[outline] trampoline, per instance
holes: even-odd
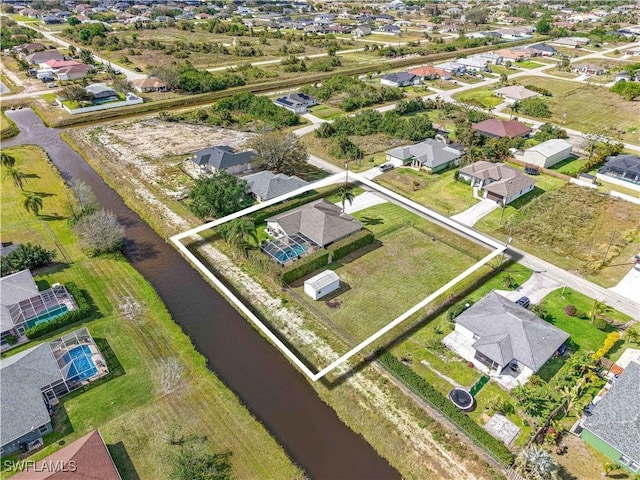
[[[455,388],[449,393],[448,397],[456,407],[466,412],[472,411],[475,401],[473,396],[467,391],[461,388]]]

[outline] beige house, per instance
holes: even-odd
[[[485,198],[495,201],[504,205],[508,204],[525,194],[533,190],[536,181],[519,170],[501,163],[493,163],[485,161],[479,161],[463,167],[459,171],[460,179],[469,182],[474,189]]]

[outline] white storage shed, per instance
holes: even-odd
[[[338,289],[340,285],[340,278],[333,270],[326,270],[310,278],[304,282],[304,290],[306,294],[315,300],[317,300]]]
[[[543,168],[547,168],[561,161],[566,159],[571,155],[572,149],[572,145],[564,139],[552,139],[525,150],[524,155],[524,161],[530,164]]]

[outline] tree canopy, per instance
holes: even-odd
[[[247,190],[247,185],[246,181],[231,175],[224,171],[221,171],[212,176],[197,179],[195,185],[189,194],[190,200],[189,207],[194,214],[203,219],[211,217],[222,217],[238,211],[251,205],[253,200]]]
[[[278,132],[270,132],[250,140],[249,146],[254,149],[256,153],[255,160],[256,165],[261,168],[288,175],[299,175],[306,171],[308,154],[306,148],[299,142],[299,138],[294,134]]]

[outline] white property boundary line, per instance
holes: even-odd
[[[439,296],[470,275],[504,251],[507,247],[473,230],[408,199],[361,176],[352,172],[341,172],[286,194],[248,208],[176,235],[170,238],[180,252],[196,266],[255,326],[275,344],[280,351],[288,358],[308,377],[313,381],[317,381],[420,310],[426,306]],[[242,302],[183,244],[182,240],[235,219],[255,212],[275,204],[302,194],[314,189],[335,184],[347,180],[346,174],[350,176],[349,180],[359,182],[397,201],[406,207],[410,207],[443,223],[455,230],[494,248],[495,250],[431,294],[381,329],[373,334],[326,367],[315,374]]]

